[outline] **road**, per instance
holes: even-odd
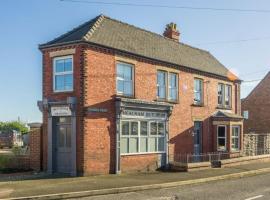
[[[196,185],[184,186],[173,188],[135,192],[110,195],[108,195],[83,198],[85,200],[270,200],[270,174],[264,174],[255,176],[238,179],[229,180],[225,180]]]

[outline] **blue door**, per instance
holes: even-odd
[[[199,155],[202,153],[202,122],[200,121],[195,121],[194,124],[194,151],[195,159],[196,161],[200,161],[201,160]]]

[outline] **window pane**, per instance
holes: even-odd
[[[223,101],[224,95],[223,97],[224,93],[223,91],[224,85],[222,84],[218,84],[218,103],[219,105],[223,105]]]
[[[149,152],[156,152],[157,151],[157,147],[156,140],[158,138],[149,138]]]
[[[158,97],[161,98],[166,98],[166,91],[165,87],[162,86],[158,86]]]
[[[117,65],[117,77],[124,79],[124,68],[119,62]]]
[[[151,122],[150,125],[150,134],[153,135],[157,135],[157,123],[155,122]]]
[[[129,138],[129,153],[137,153],[138,151],[138,138]]]
[[[165,133],[165,124],[163,123],[158,123],[158,134],[160,135],[164,135]]]
[[[225,127],[218,127],[218,137],[225,137]]]
[[[132,80],[132,67],[127,65],[125,65],[124,70],[124,79],[126,80],[130,80],[128,81]]]
[[[64,90],[64,84],[65,80],[64,79],[64,75],[56,75],[55,78],[55,90]]]
[[[65,61],[64,70],[67,71],[72,71],[72,59],[70,58],[63,60]]]
[[[131,122],[131,135],[138,135],[138,122]]]
[[[165,151],[165,145],[164,138],[162,137],[160,138],[158,138],[158,151]]]
[[[166,73],[164,72],[158,71],[157,74],[157,94],[158,98],[166,98]]]
[[[64,59],[60,60],[56,60],[55,63],[55,72],[64,72],[64,61],[65,63]]]
[[[127,95],[132,95],[132,82],[130,81],[125,81],[124,84],[124,94]]]
[[[169,95],[170,93],[169,98],[172,100],[177,100],[177,89],[175,88],[170,88]]]
[[[219,149],[225,149],[225,138],[219,138],[218,141],[218,145]]]
[[[147,136],[148,123],[144,121],[143,121],[141,122],[140,123],[141,127],[140,128],[140,132],[141,136]]]
[[[124,93],[124,81],[122,80],[117,80],[117,92],[120,93]]]
[[[147,152],[147,138],[142,138],[144,137],[140,138],[140,152]]]
[[[128,153],[128,138],[121,138],[120,141],[120,152],[123,153]]]
[[[73,88],[73,75],[71,74],[67,74],[69,75],[64,75],[65,77],[65,84],[64,82],[65,86],[65,90],[72,90]]]
[[[125,121],[122,121],[122,128],[121,132],[122,130],[122,135],[129,135],[129,122]]]

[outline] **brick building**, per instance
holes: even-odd
[[[208,52],[182,43],[180,39],[180,34],[175,24],[167,24],[163,36],[101,15],[50,42],[40,45],[43,56],[43,100],[38,103],[43,115],[44,128],[43,132],[44,150],[43,161],[44,169],[50,172],[65,172],[73,174],[94,174],[115,173],[135,171],[147,171],[166,166],[171,158],[183,153],[192,153],[196,154],[220,151],[228,152],[242,150],[242,120],[240,108],[240,80],[226,68]]]
[[[244,133],[255,133],[259,134],[266,133],[270,133],[270,125],[269,121],[270,117],[270,111],[268,112],[269,107],[270,109],[270,72],[268,72],[266,76],[263,79],[251,92],[246,98],[242,100],[242,110],[245,117],[244,123],[245,129]]]

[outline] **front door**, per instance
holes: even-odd
[[[196,155],[200,155],[201,153],[202,143],[201,145],[202,131],[202,122],[200,121],[195,121],[194,124],[194,154]]]
[[[56,168],[56,172],[63,173],[70,173],[72,168],[71,167],[71,131],[71,118],[69,117],[59,117],[57,121],[56,128],[56,162],[55,160]]]

